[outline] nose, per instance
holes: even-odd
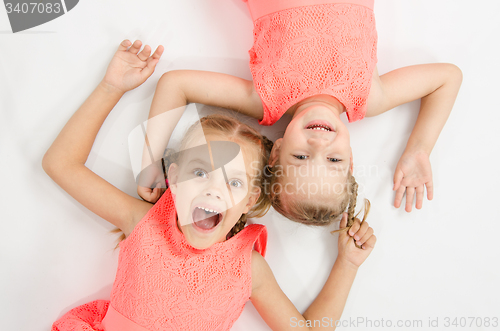
[[[330,140],[322,138],[309,138],[307,141],[309,145],[310,145],[317,150],[322,150],[326,148],[330,143]]]
[[[223,194],[219,194],[221,193],[216,191],[218,190],[208,190],[204,193],[206,197],[212,197],[218,200],[220,200],[222,195]]]
[[[203,193],[205,196],[219,200],[223,200],[224,198],[224,190],[227,190],[225,181],[223,175],[217,172],[213,172],[212,175],[204,188]]]

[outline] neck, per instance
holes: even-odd
[[[336,116],[340,117],[340,114],[346,111],[346,110],[343,104],[335,98],[331,96],[327,95],[317,95],[312,97],[307,98],[301,101],[289,109],[290,114],[294,117],[304,110],[311,106],[318,105],[322,105],[326,107],[332,111]]]

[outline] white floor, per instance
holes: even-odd
[[[6,11],[0,9],[0,165],[2,173],[0,251],[0,319],[4,330],[42,331],[69,309],[93,299],[108,299],[116,268],[118,251],[114,251],[115,237],[108,233],[112,226],[80,205],[54,184],[41,168],[41,158],[64,124],[98,83],[118,43],[125,38],[140,39],[153,46],[164,44],[166,51],[154,75],[141,87],[127,94],[111,114],[99,135],[87,165],[94,171],[127,193],[136,194],[128,152],[127,136],[147,115],[157,79],[166,71],[179,68],[212,70],[250,79],[247,51],[252,45],[252,22],[242,0],[186,0],[108,1],[82,0],[75,8],[60,18],[24,32],[11,34]],[[494,330],[500,323],[500,250],[498,242],[499,222],[499,112],[498,99],[500,94],[498,45],[500,1],[492,0],[472,1],[454,0],[377,0],[375,6],[379,39],[379,71],[383,73],[402,66],[432,62],[451,62],[463,69],[464,81],[453,111],[431,156],[435,187],[435,200],[425,202],[422,210],[409,213],[393,208],[392,175],[418,113],[418,102],[404,105],[383,115],[349,125],[355,162],[355,173],[365,196],[373,202],[369,220],[378,237],[377,247],[359,271],[343,315],[344,329],[379,330],[391,323],[393,330],[432,330],[456,327],[461,330]],[[329,234],[327,229],[308,228],[292,223],[271,211],[262,221],[270,231],[267,259],[284,291],[302,312],[306,309],[320,289],[336,256],[336,237]],[[232,330],[268,330],[250,303]],[[284,128],[265,128],[272,138],[278,138]]]

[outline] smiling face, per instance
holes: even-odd
[[[306,103],[298,107],[294,117],[286,129],[284,137],[276,141],[270,159],[270,165],[274,165],[278,159],[283,171],[277,175],[283,177],[278,179],[282,186],[281,194],[287,195],[289,199],[313,200],[319,203],[328,203],[332,198],[344,191],[347,175],[352,169],[352,155],[349,132],[339,116],[340,112],[335,106],[320,99]]]
[[[205,147],[196,139],[192,140],[183,152],[178,164],[172,164],[169,169],[168,177],[171,190],[174,198],[178,216],[178,226],[190,245],[199,249],[206,249],[215,243],[224,241],[229,232],[243,214],[249,211],[257,199],[260,192],[258,188],[252,187],[252,178],[257,175],[250,165],[254,157],[252,149],[244,143],[238,144],[226,141],[219,141],[223,138],[210,135],[206,135],[207,148],[205,153],[198,147]],[[223,159],[226,155],[228,161],[218,165],[215,161]]]

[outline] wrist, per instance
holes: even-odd
[[[430,156],[433,146],[430,146],[424,142],[420,141],[413,141],[410,139],[407,144],[403,154],[424,154],[428,157]]]
[[[355,273],[358,271],[359,267],[359,266],[355,264],[341,256],[338,256],[335,262],[335,266],[336,265],[344,270]]]
[[[99,83],[98,88],[99,89],[103,92],[111,96],[121,98],[125,92],[110,84],[103,80]]]

